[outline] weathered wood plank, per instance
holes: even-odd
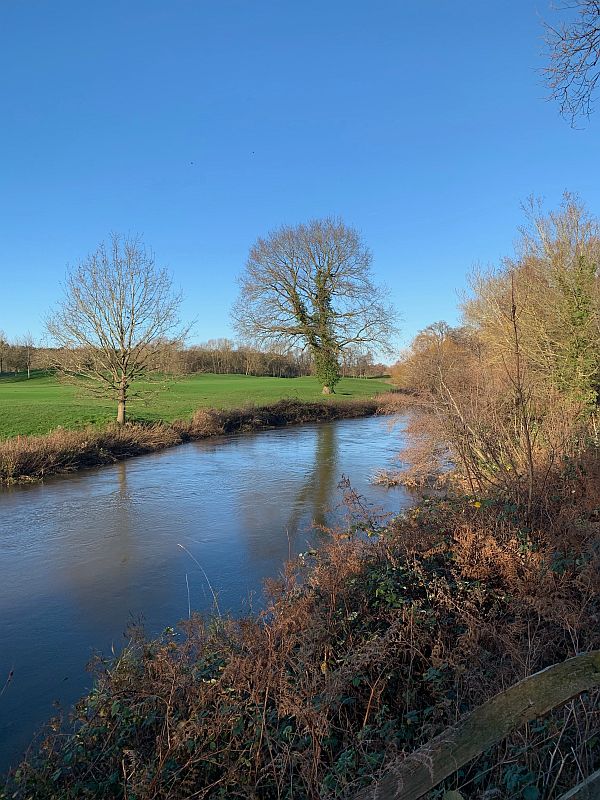
[[[356,793],[352,800],[417,800],[431,789],[466,763],[491,747],[520,726],[547,713],[581,693],[600,685],[600,651],[592,651],[572,658],[541,671],[521,681],[480,706],[455,727],[449,729],[409,756],[398,760],[389,765],[377,783]],[[586,795],[575,795],[578,800],[582,800]]]
[[[565,794],[560,797],[559,800],[598,800],[600,797],[600,769]]]

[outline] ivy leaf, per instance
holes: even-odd
[[[524,788],[522,792],[522,797],[523,795],[524,800],[537,800],[540,796],[539,791],[535,785],[531,785]]]

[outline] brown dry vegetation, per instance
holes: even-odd
[[[531,227],[525,230],[516,255],[494,270],[473,275],[472,294],[465,303],[465,326],[453,329],[441,322],[422,331],[394,370],[394,382],[412,392],[413,420],[413,445],[405,460],[411,461],[410,480],[425,480],[447,462],[454,464],[453,480],[461,480],[472,494],[490,495],[512,501],[532,516],[540,512],[566,469],[578,470],[580,459],[590,446],[598,446],[598,406],[600,398],[600,224],[569,194],[559,211],[544,217],[534,203],[530,210]]]
[[[107,464],[130,457],[152,452],[191,440],[231,433],[252,431],[265,428],[363,416],[376,413],[383,401],[375,399],[324,403],[305,403],[293,400],[283,400],[268,406],[225,410],[199,409],[190,421],[178,421],[170,425],[163,424],[151,425],[129,424],[122,426],[113,425],[104,429],[90,428],[80,431],[59,430],[44,436],[19,436],[0,442],[0,483],[13,483],[42,479],[54,474],[72,472],[80,469]]]

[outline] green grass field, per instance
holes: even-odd
[[[221,375],[201,374],[159,384],[139,384],[142,388],[151,390],[152,395],[144,399],[133,399],[128,408],[129,420],[166,421],[189,418],[197,408],[201,406],[223,408],[242,406],[248,404],[265,405],[283,398],[292,398],[307,401],[323,399],[318,381],[313,377],[290,378],[250,377],[239,375]],[[59,427],[77,429],[90,425],[102,425],[113,420],[116,414],[116,404],[81,394],[74,386],[60,383],[53,375],[33,374],[29,380],[22,377],[0,377],[0,438],[29,434],[45,434]],[[369,397],[389,389],[389,385],[383,380],[346,378],[339,383],[334,397],[339,400]]]

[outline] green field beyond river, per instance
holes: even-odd
[[[266,405],[287,397],[303,401],[324,400],[318,381],[314,377],[280,378],[232,375],[198,374],[175,380],[139,384],[135,387],[143,392],[143,398],[133,398],[128,406],[128,416],[131,421],[164,422],[189,418],[198,407],[229,408],[251,404]],[[114,403],[82,393],[76,386],[60,383],[53,374],[33,374],[30,380],[20,375],[0,377],[0,439],[20,435],[42,435],[58,428],[79,429],[89,425],[103,425],[115,419],[116,407]],[[345,378],[338,384],[334,398],[338,400],[369,397],[390,389],[384,380]]]

